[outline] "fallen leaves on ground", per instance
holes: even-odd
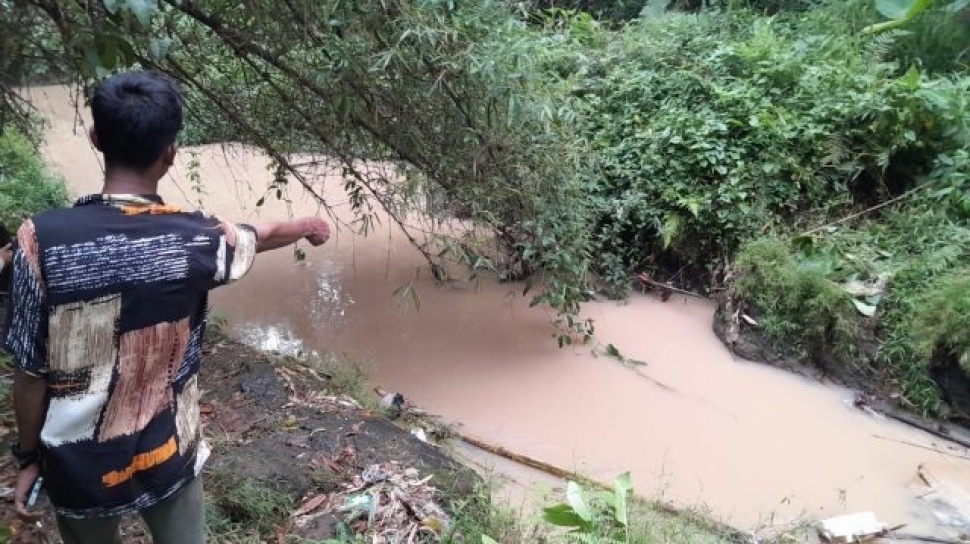
[[[310,387],[297,388],[297,383],[305,383],[306,379],[301,379],[301,373],[287,367],[277,367],[276,372],[286,384],[291,393],[289,401],[283,408],[298,406],[315,409],[325,412],[330,412],[342,407],[352,409],[361,410],[362,406],[358,401],[346,394],[328,395],[317,389]],[[303,372],[322,380],[312,369],[300,367]]]
[[[452,525],[452,520],[436,501],[438,490],[429,484],[431,476],[421,477],[416,469],[403,467],[393,461],[388,463],[371,465],[357,475],[338,492],[317,494],[307,497],[293,515],[295,527],[299,530],[314,525],[318,519],[326,517],[335,518],[352,532],[370,536],[374,544],[430,542],[438,542]]]

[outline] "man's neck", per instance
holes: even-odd
[[[106,194],[157,194],[158,179],[147,172],[139,172],[127,169],[117,168],[109,168],[106,174],[104,184],[101,193]]]

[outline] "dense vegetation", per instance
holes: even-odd
[[[10,233],[14,233],[24,219],[45,210],[60,207],[68,202],[68,194],[63,180],[51,174],[37,153],[35,148],[27,136],[12,127],[8,127],[0,132],[0,222]]]
[[[826,355],[865,367],[880,384],[899,390],[912,408],[941,415],[948,409],[935,377],[940,368],[970,364],[965,336],[968,208],[967,95],[966,55],[970,42],[966,2],[949,0],[799,0],[450,2],[442,0],[252,2],[124,0],[75,2],[1,0],[2,110],[7,119],[21,119],[10,85],[69,74],[83,83],[130,65],[159,68],[182,80],[189,97],[188,143],[234,140],[263,148],[275,162],[276,177],[266,196],[282,197],[291,185],[321,197],[319,171],[340,168],[361,231],[372,227],[378,208],[399,224],[414,209],[448,210],[491,231],[494,237],[410,233],[439,277],[448,258],[535,283],[537,298],[561,311],[562,343],[591,330],[576,317],[591,288],[622,297],[634,272],[708,292],[720,291],[753,314],[761,331],[807,361]],[[390,167],[377,171],[361,158]]]

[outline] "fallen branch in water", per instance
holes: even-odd
[[[673,393],[680,394],[680,392],[674,388],[664,383],[641,372],[636,368],[631,368],[631,370],[641,378],[665,390],[669,391]]]
[[[641,284],[641,285],[654,287],[662,291],[667,291],[697,298],[705,299],[709,298],[707,296],[697,293],[676,288],[664,283],[658,282],[652,279],[645,273],[641,273],[637,275],[637,279]]]
[[[569,480],[586,486],[608,491],[610,487],[597,481],[584,476],[576,472],[567,470],[545,462],[507,449],[461,433],[456,431],[455,435],[463,441],[479,449],[540,471],[564,480]]]
[[[927,446],[904,440],[883,436],[876,434],[872,434],[873,437],[879,439],[926,450],[963,460],[970,460],[970,457],[948,452],[940,449]]]
[[[965,544],[966,540],[948,539],[929,536],[916,535],[904,533],[892,533],[888,534],[895,540],[897,539],[935,544]]]
[[[572,481],[585,486],[612,493],[612,487],[574,471],[567,470],[557,466],[462,433],[456,429],[449,427],[449,434],[471,446],[486,452],[534,469],[562,480]],[[694,522],[724,536],[731,542],[739,543],[747,543],[758,542],[753,536],[728,525],[710,518],[695,518]],[[672,504],[655,501],[648,501],[642,498],[633,496],[635,500],[663,514],[673,516],[682,516],[689,515],[689,511],[678,508]],[[375,387],[374,392],[382,398],[388,394],[383,388]],[[405,401],[405,405],[408,410],[420,410],[412,404]]]
[[[464,434],[458,431],[454,431],[454,435],[468,444],[484,451],[540,471],[563,480],[572,481],[588,487],[610,492],[614,491],[612,487],[573,471],[561,468],[551,464],[507,449]],[[733,542],[742,543],[755,542],[750,535],[713,519],[709,519],[699,523],[706,523],[712,529],[728,538]],[[648,502],[641,498],[652,508],[663,514],[674,516],[684,516],[686,511],[678,508],[671,504],[660,502]]]
[[[936,428],[929,423],[916,416],[900,410],[884,402],[873,406],[875,409],[887,417],[906,424],[938,437],[957,444],[965,448],[970,448],[970,440],[957,436],[945,429]]]

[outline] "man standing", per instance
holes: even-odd
[[[159,181],[172,165],[177,151],[176,137],[182,125],[182,98],[176,83],[154,72],[131,72],[108,78],[96,89],[91,104],[94,123],[90,139],[105,158],[106,171],[103,192],[81,198],[72,208],[44,213],[24,223],[18,232],[13,260],[13,284],[5,345],[16,361],[14,396],[19,441],[13,451],[20,468],[15,493],[15,509],[23,519],[37,519],[25,506],[30,487],[40,473],[57,514],[58,526],[65,543],[120,544],[119,523],[121,515],[139,511],[157,544],[195,544],[205,541],[200,469],[208,453],[200,434],[197,381],[209,290],[237,280],[248,272],[258,252],[284,247],[304,238],[315,247],[329,239],[329,225],[317,218],[243,226],[165,204],[157,194]]]

